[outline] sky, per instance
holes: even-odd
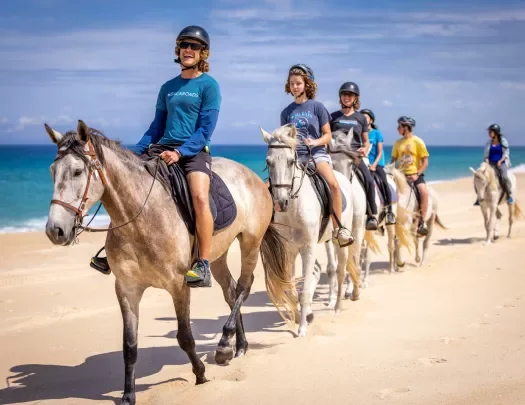
[[[293,99],[283,92],[288,70],[294,63],[306,63],[314,69],[319,89],[317,97],[331,113],[338,109],[338,88],[344,81],[355,81],[361,89],[362,108],[372,108],[387,145],[397,140],[396,121],[400,115],[410,115],[418,121],[415,133],[431,145],[482,145],[487,138],[486,128],[493,122],[500,124],[511,145],[525,145],[521,119],[525,113],[525,4],[514,0],[488,1],[433,1],[419,0],[358,2],[345,0],[309,1],[281,0],[147,1],[0,0],[0,144],[48,143],[44,121],[60,131],[76,128],[78,119],[127,144],[136,143],[147,129],[154,115],[157,94],[162,84],[180,73],[180,67],[173,62],[174,41],[178,32],[186,25],[202,25],[211,36],[210,74],[219,82],[222,98],[219,122],[212,138],[214,144],[263,144],[259,126],[270,132],[278,126],[280,113]]]

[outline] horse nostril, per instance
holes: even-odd
[[[55,227],[54,232],[56,237],[59,238],[66,236],[63,230],[61,227]]]

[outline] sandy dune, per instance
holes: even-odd
[[[443,404],[502,405],[525,404],[525,325],[522,319],[525,311],[525,221],[516,222],[513,239],[502,238],[492,246],[484,246],[480,239],[485,235],[479,208],[473,207],[474,196],[471,178],[434,185],[441,197],[441,218],[450,230],[436,231],[426,265],[421,268],[409,265],[404,273],[387,275],[386,253],[373,262],[369,289],[363,290],[359,302],[345,301],[343,314],[336,316],[325,308],[327,290],[325,273],[317,291],[314,322],[307,338],[297,339],[270,304],[264,289],[263,273],[259,262],[253,292],[244,307],[244,318],[250,347],[246,357],[234,360],[228,367],[221,367],[214,364],[213,353],[229,310],[216,283],[212,289],[194,291],[192,299],[192,326],[198,349],[207,366],[208,384],[196,388],[189,360],[177,344],[175,315],[169,295],[164,291],[149,289],[142,302],[139,335],[139,359],[137,369],[137,398],[139,404],[317,404]],[[0,404],[114,404],[120,397],[124,381],[121,348],[122,321],[113,289],[114,276],[103,276],[88,267],[88,259],[104,241],[104,235],[82,235],[80,244],[67,248],[53,246],[42,233],[0,235],[0,318]],[[229,257],[231,269],[238,270],[238,250],[236,246]],[[525,175],[518,175],[522,190],[520,200],[525,204]],[[506,212],[500,233],[506,235]],[[319,256],[325,264],[324,249],[319,245]]]

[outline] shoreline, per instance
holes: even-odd
[[[0,228],[0,235],[35,233],[44,232],[45,228],[45,224],[47,220],[47,216],[43,216],[38,218],[35,217],[22,220],[20,225],[8,225]],[[439,180],[428,180],[426,184],[433,186],[440,184],[448,184],[472,178],[469,176],[463,176],[463,177]],[[93,226],[103,227],[108,225],[110,221],[108,214],[99,214],[93,224]],[[508,171],[515,174],[525,173],[525,164],[520,164],[512,168]],[[92,217],[86,217],[86,222]],[[38,223],[38,226],[33,224]]]

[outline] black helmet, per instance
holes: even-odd
[[[206,30],[201,27],[197,26],[187,26],[181,31],[177,37],[177,42],[183,39],[193,39],[197,40],[201,42],[208,48],[210,47],[210,39],[208,34]]]
[[[416,125],[416,123],[414,119],[410,117],[406,116],[401,116],[398,120],[397,122],[400,124],[407,125],[411,127],[415,127]]]
[[[341,96],[341,93],[345,92],[349,92],[357,94],[355,95],[360,95],[359,87],[353,82],[346,82],[342,84],[339,90],[339,96]]]
[[[305,64],[294,64],[289,70],[290,73],[293,69],[298,69],[302,71],[307,75],[308,75],[311,80],[315,81],[315,77],[313,71],[310,67]]]
[[[373,124],[375,121],[375,114],[371,111],[373,110],[367,109],[363,109],[359,112],[362,114],[367,114],[371,119]]]
[[[501,129],[499,125],[497,124],[493,124],[488,127],[489,132],[491,130],[498,134],[501,133]]]

